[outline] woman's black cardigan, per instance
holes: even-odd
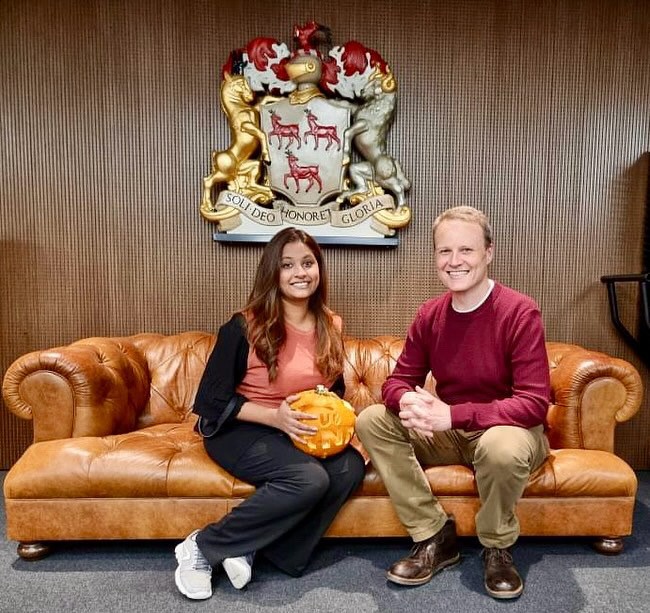
[[[199,415],[197,430],[205,436],[213,436],[227,423],[233,421],[242,406],[248,399],[235,390],[246,374],[249,354],[249,344],[247,339],[245,317],[240,313],[236,313],[229,321],[220,327],[215,346],[207,362],[196,396],[193,411]],[[330,388],[342,398],[346,388],[341,374]]]

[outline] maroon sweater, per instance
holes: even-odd
[[[532,299],[496,282],[488,299],[475,311],[468,313],[456,313],[451,306],[451,292],[430,300],[422,305],[409,329],[404,348],[393,372],[382,386],[383,403],[394,413],[399,413],[399,400],[404,393],[424,384],[427,373],[431,371],[436,381],[436,394],[451,407],[452,427],[470,431],[481,430],[498,425],[512,425],[528,428],[545,423],[550,396],[549,368],[540,311]]]

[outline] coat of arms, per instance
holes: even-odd
[[[379,54],[356,41],[332,48],[330,30],[314,22],[295,28],[296,49],[292,52],[285,44],[269,38],[254,38],[244,48],[232,52],[222,70],[221,105],[230,125],[231,143],[227,150],[212,152],[211,173],[203,179],[203,194],[200,211],[203,217],[218,224],[220,232],[254,234],[274,234],[282,225],[319,226],[318,234],[382,237],[392,236],[411,221],[411,212],[404,196],[411,186],[398,161],[388,153],[386,141],[396,106],[397,86],[391,69]]]

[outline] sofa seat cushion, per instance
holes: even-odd
[[[101,437],[85,437],[39,442],[31,445],[8,473],[4,485],[5,495],[8,499],[85,498],[205,497],[236,497],[246,495],[253,491],[252,486],[239,481],[212,461],[206,454],[200,437],[194,432],[192,422],[156,425],[124,434]]]
[[[245,498],[255,490],[252,486],[235,478],[216,464],[207,456],[200,437],[194,432],[192,422],[156,425],[125,434],[45,441],[31,445],[9,472],[4,483],[5,495],[7,499],[205,497]],[[524,493],[524,497],[627,497],[635,495],[637,485],[635,473],[624,461],[611,453],[592,450],[564,449],[552,451],[548,459],[533,475]],[[432,490],[439,496],[478,496],[473,473],[467,466],[429,466],[426,471]],[[364,496],[387,496],[387,491],[376,471],[370,463],[363,483],[355,494]]]
[[[637,485],[636,475],[626,462],[615,455],[604,451],[578,449],[552,450],[549,457],[532,476],[524,492],[524,497],[626,497],[635,496]],[[471,496],[478,497],[478,493],[472,470],[464,465],[426,467],[426,472],[432,491],[439,496]],[[385,496],[389,494],[375,469],[370,465],[358,494],[369,496]]]

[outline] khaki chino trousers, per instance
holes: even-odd
[[[437,433],[432,437],[424,437],[404,427],[398,417],[381,405],[372,405],[363,410],[357,418],[356,431],[386,487],[399,518],[415,542],[426,540],[438,532],[448,517],[432,491],[422,466],[463,464],[474,469],[481,505],[475,519],[478,538],[483,547],[507,548],[514,544],[519,535],[519,524],[515,511],[516,504],[523,492],[531,473],[541,465],[549,453],[549,446],[541,425],[530,429],[512,426],[496,426],[482,431],[468,432],[461,430],[451,430]]]

